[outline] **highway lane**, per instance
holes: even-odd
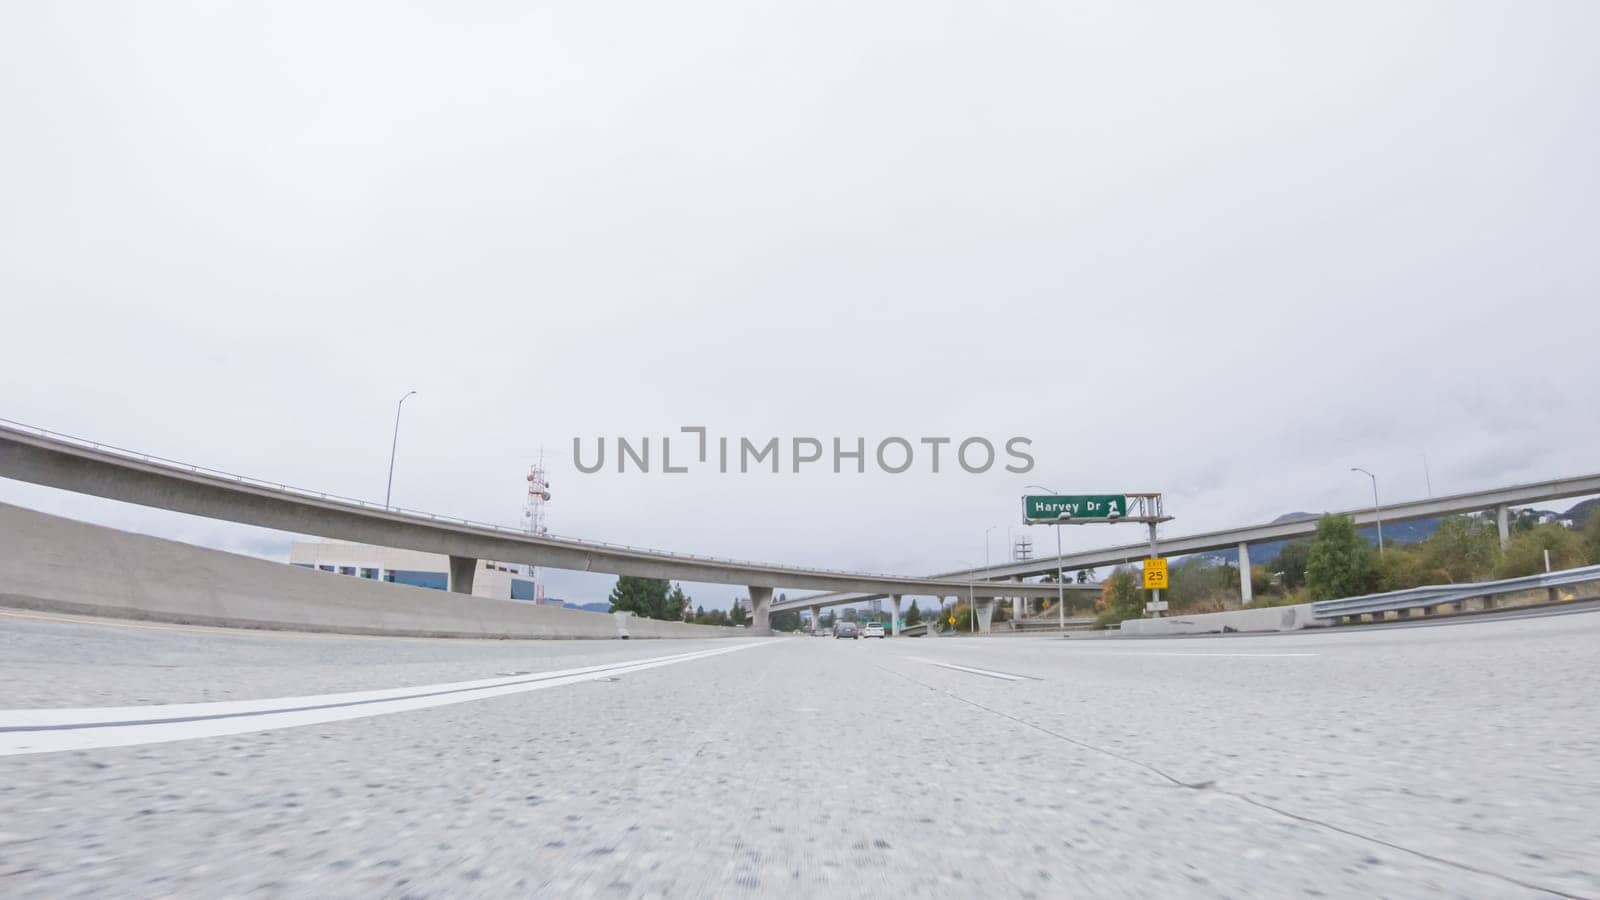
[[[639,661],[741,643],[746,649],[541,690],[262,732],[101,749],[0,757],[0,895],[13,896],[1083,896],[1600,896],[1600,665],[1600,613],[1379,632],[1204,640],[914,639],[861,641],[797,638],[728,642],[475,642],[256,634],[0,616],[0,707],[46,708],[254,700],[435,684]]]

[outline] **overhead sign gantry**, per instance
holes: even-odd
[[[1105,524],[1121,522],[1136,522],[1148,524],[1150,548],[1142,585],[1153,592],[1145,610],[1156,617],[1169,606],[1160,599],[1160,590],[1167,586],[1166,561],[1159,557],[1157,550],[1156,525],[1174,518],[1165,514],[1162,494],[1157,492],[1119,494],[1037,495],[1023,495],[1022,502],[1025,524],[1052,524],[1057,526],[1059,559],[1059,526],[1065,524]],[[1065,576],[1058,568],[1058,582]]]

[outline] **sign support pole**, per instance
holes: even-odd
[[[1062,562],[1061,533],[1061,524],[1058,519],[1055,527],[1058,547],[1058,570],[1057,575],[1058,597],[1058,627],[1065,634],[1064,589],[1064,570]]]
[[[1150,548],[1149,553],[1150,559],[1158,558],[1157,543],[1157,526],[1155,522],[1148,522]],[[1161,614],[1159,606],[1161,592],[1158,588],[1152,590],[1152,603],[1155,607],[1151,614],[1155,618],[1160,618]]]

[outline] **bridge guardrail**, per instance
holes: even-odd
[[[1314,602],[1311,610],[1315,617],[1325,619],[1419,608],[1459,602],[1478,597],[1488,597],[1525,591],[1566,586],[1600,580],[1600,565],[1595,565],[1495,581],[1425,586],[1384,593]]]

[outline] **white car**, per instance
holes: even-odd
[[[879,622],[870,622],[865,624],[862,631],[862,636],[869,638],[885,638],[886,634],[883,624]]]

